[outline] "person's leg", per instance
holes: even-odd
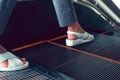
[[[16,4],[17,1],[15,0],[0,0],[0,34],[2,35],[4,32],[5,27],[6,29],[6,25],[8,21],[9,17],[11,14],[13,9]]]
[[[55,9],[58,20],[60,27],[66,27],[67,25],[68,29],[68,32],[67,30],[68,36],[67,34],[68,39],[66,41],[66,45],[69,46],[73,46],[83,43],[92,41],[94,39],[93,35],[90,34],[85,31],[80,25],[77,20],[76,13],[75,15],[75,10],[73,6],[73,0],[53,0],[53,2]],[[78,39],[79,38],[81,39]]]
[[[26,62],[27,62],[25,58],[19,58],[16,56],[15,56],[1,45],[0,46],[0,71],[6,71],[19,70],[27,67],[28,66],[28,62],[27,65]],[[17,2],[17,0],[0,0],[0,34],[2,35],[6,26],[8,20],[10,15],[11,15],[12,11],[14,7]],[[24,66],[25,63],[26,65]]]

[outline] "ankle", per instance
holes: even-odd
[[[73,40],[77,39],[77,36],[72,34],[68,34],[67,37],[69,40]]]
[[[1,45],[0,46],[0,54],[5,53],[8,51]]]
[[[80,25],[78,22],[76,22],[68,26],[68,31],[79,32],[80,33],[84,33],[85,31]]]

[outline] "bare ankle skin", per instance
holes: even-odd
[[[68,31],[72,31],[77,32],[84,33],[85,31],[80,25],[77,20],[76,22],[68,26]]]
[[[7,48],[6,50],[1,44],[0,46],[0,54],[7,52]]]
[[[77,20],[76,22],[68,26],[68,31],[78,32],[81,33],[85,33],[85,31],[80,25]],[[69,40],[73,40],[77,39],[77,36],[72,34],[68,34],[67,37]]]

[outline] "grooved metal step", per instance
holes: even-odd
[[[0,72],[0,80],[75,80],[61,73],[54,71],[48,69],[41,66],[35,65],[37,66],[33,66],[29,68],[17,71],[7,72]]]

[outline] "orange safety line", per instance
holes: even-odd
[[[66,37],[68,35],[61,35],[63,36],[59,36],[52,39],[47,40],[48,42],[60,39]]]
[[[64,45],[53,42],[52,41],[60,39],[66,37],[68,35],[63,35],[61,36],[55,37],[55,38],[43,41],[40,41],[36,42],[26,45],[16,48],[12,49],[12,51],[17,51],[27,48],[41,44],[45,42],[56,45],[69,49],[79,52],[90,55],[95,57],[104,59],[105,60],[110,61],[115,63],[120,64],[120,61],[115,60],[108,58],[97,55],[94,54],[83,50],[76,49],[71,47],[65,46]],[[99,34],[105,34],[109,32],[110,31],[105,31],[101,33]]]
[[[60,36],[47,40],[49,42],[60,39],[68,36],[66,35],[68,34]],[[109,32],[110,31],[105,31],[103,32],[99,33],[101,34],[105,34]]]
[[[104,32],[99,33],[101,34],[106,34],[110,32],[108,31],[104,31]]]
[[[82,50],[77,49],[70,47],[60,44],[53,42],[48,42],[48,43],[56,45],[62,47],[72,50],[82,53],[93,56],[94,57],[99,58],[112,62],[119,64],[120,64],[120,61],[115,60],[108,58],[102,56],[96,55],[93,53]]]
[[[55,37],[55,38],[43,41],[40,41],[36,42],[26,45],[12,49],[12,51],[16,51],[24,49],[30,47],[41,44],[47,41],[50,42],[48,41],[53,41],[58,39],[66,37],[66,35],[62,35],[62,36]]]
[[[67,34],[60,36],[47,40],[49,42],[60,39],[68,36],[67,35]],[[99,33],[101,34],[105,34],[109,32],[110,31],[105,31],[103,32]]]
[[[46,41],[38,41],[40,42],[36,42],[26,45],[16,48],[12,49],[12,51],[17,51],[27,48],[37,45],[44,43]]]

